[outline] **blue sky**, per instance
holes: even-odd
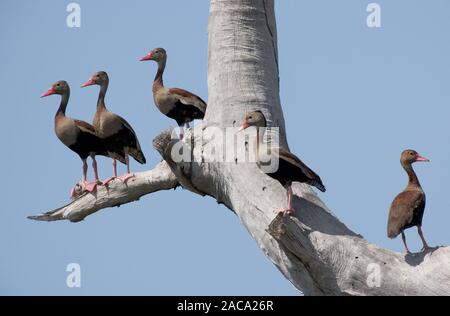
[[[138,171],[150,168],[161,159],[151,147],[152,138],[174,122],[160,115],[151,98],[151,84],[156,65],[139,63],[138,59],[154,47],[165,47],[169,55],[165,84],[190,90],[207,99],[207,24],[209,1],[85,1],[80,1],[82,28],[70,29],[65,25],[67,1],[5,1],[0,2],[1,119],[3,180],[0,184],[3,202],[0,213],[0,294],[54,294],[69,295],[92,294],[199,295],[294,295],[298,293],[266,258],[234,215],[210,198],[201,198],[180,190],[153,194],[136,203],[99,212],[78,225],[66,222],[44,223],[27,220],[25,216],[55,208],[68,202],[70,187],[80,178],[81,164],[79,158],[61,144],[53,132],[53,117],[59,103],[58,97],[38,98],[55,80],[66,79],[72,88],[69,116],[92,121],[98,89],[79,89],[80,85],[96,70],[107,70],[111,80],[107,101],[109,108],[127,119],[137,131],[148,162],[144,167],[133,162],[132,169]],[[291,149],[320,174],[328,190],[321,197],[343,222],[370,241],[393,250],[402,251],[401,240],[388,240],[385,233],[388,208],[392,200],[406,185],[406,177],[398,162],[402,149],[413,148],[431,160],[431,164],[416,165],[428,202],[424,219],[424,232],[431,246],[449,244],[450,203],[448,199],[450,112],[450,44],[448,40],[450,3],[445,0],[423,1],[378,1],[382,9],[382,28],[373,30],[366,26],[366,6],[371,1],[282,0],[276,4],[279,41],[281,95]],[[78,290],[66,287],[66,265],[79,262],[82,270],[82,286]],[[422,246],[414,229],[406,233],[411,249],[418,250]],[[111,175],[111,163],[99,157],[101,178]]]

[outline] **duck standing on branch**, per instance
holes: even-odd
[[[167,58],[166,51],[162,48],[155,48],[142,58],[139,60],[144,61],[152,60],[158,63],[158,68],[153,85],[153,95],[154,101],[159,110],[165,115],[175,120],[180,128],[180,139],[182,139],[184,134],[184,128],[189,128],[189,123],[196,119],[203,119],[206,111],[207,104],[198,96],[188,91],[177,88],[165,88],[163,82],[163,74],[165,69]]]
[[[252,126],[257,127],[257,137],[256,156],[259,167],[261,163],[261,157],[269,153],[275,157],[279,162],[277,171],[267,173],[269,176],[278,181],[287,189],[287,201],[288,205],[286,209],[281,209],[279,212],[289,215],[293,214],[294,210],[292,206],[292,189],[291,184],[295,181],[308,184],[317,188],[324,193],[326,190],[319,176],[303,163],[300,159],[290,152],[281,148],[273,148],[269,151],[267,148],[267,144],[264,143],[264,132],[260,132],[260,128],[266,128],[267,124],[264,114],[260,111],[248,113],[245,119],[240,130],[244,130]]]
[[[97,105],[97,110],[93,120],[93,124],[97,131],[99,137],[104,140],[109,156],[113,158],[113,177],[109,178],[105,183],[106,185],[113,180],[117,178],[125,182],[134,176],[130,170],[129,154],[137,161],[142,164],[146,163],[145,157],[142,151],[138,140],[136,134],[130,124],[123,118],[107,110],[105,103],[105,96],[108,88],[109,80],[107,73],[103,71],[97,72],[86,82],[81,86],[84,87],[95,85],[100,85],[100,90]],[[121,160],[122,156],[127,166],[127,174],[117,177],[117,167],[116,160]]]
[[[408,175],[409,180],[406,189],[397,196],[392,203],[389,214],[387,232],[388,237],[392,239],[397,237],[400,233],[402,235],[402,239],[407,253],[410,253],[406,241],[404,230],[413,227],[417,225],[418,233],[423,243],[423,250],[430,249],[423,235],[422,228],[422,222],[426,201],[426,197],[415,172],[412,166],[413,163],[418,162],[429,162],[429,160],[421,156],[415,150],[405,150],[401,155],[401,164]]]
[[[82,181],[81,181],[83,192],[93,192],[97,189],[97,184],[101,184],[98,176],[97,165],[95,155],[107,155],[103,142],[97,135],[95,127],[83,121],[70,118],[66,116],[66,110],[70,95],[70,87],[66,81],[58,81],[52,85],[50,89],[40,96],[45,97],[56,94],[61,96],[61,100],[60,105],[55,117],[55,133],[62,143],[79,155],[83,162]],[[94,172],[95,181],[90,184],[87,180],[87,169],[88,171],[87,160],[88,155],[92,158],[92,165]],[[71,192],[72,199],[76,199],[76,184]]]

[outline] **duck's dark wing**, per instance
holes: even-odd
[[[123,139],[126,143],[129,150],[129,154],[137,161],[142,164],[146,164],[146,159],[141,149],[141,147],[136,134],[134,130],[130,124],[123,118],[117,115],[116,116],[120,121],[122,125],[122,129],[118,133],[118,137]]]
[[[388,221],[387,234],[389,238],[395,238],[405,229],[422,223],[421,222],[426,202],[425,194],[423,192],[416,190],[406,190],[399,194],[392,203],[389,214]]]
[[[207,105],[205,101],[198,96],[190,92],[183,89],[175,88],[171,88],[170,90],[169,88],[169,93],[176,97],[182,104],[190,106],[193,106],[199,110],[203,115],[205,114]]]
[[[76,148],[85,152],[83,156],[90,153],[94,153],[97,155],[109,156],[104,141],[98,137],[96,130],[94,126],[86,122],[81,120],[73,119],[74,124],[76,125],[79,130],[78,138],[77,139],[78,143],[73,145],[72,147]]]
[[[81,120],[73,119],[73,120],[75,124],[80,130],[82,132],[91,134],[97,136],[96,130],[95,130],[94,126],[86,122]]]
[[[278,155],[280,160],[280,168],[282,168],[283,164],[287,164],[291,168],[287,168],[292,170],[292,166],[296,167],[295,168],[296,176],[300,181],[316,187],[321,191],[325,192],[326,190],[319,176],[313,171],[296,156],[290,152],[284,149],[280,148],[278,151]]]
[[[125,156],[123,150],[119,150],[116,152],[109,151],[104,140],[97,136],[97,132],[94,126],[84,121],[74,119],[75,124],[79,128],[81,133],[84,134],[83,138],[85,142],[90,143],[90,146],[95,148],[95,154],[113,158],[125,164]]]

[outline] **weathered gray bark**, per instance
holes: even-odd
[[[114,181],[107,187],[99,185],[95,194],[84,194],[80,196],[74,201],[65,206],[59,208],[46,213],[28,217],[29,219],[45,221],[69,220],[73,222],[78,222],[84,220],[84,218],[102,209],[113,207],[117,207],[121,205],[139,200],[143,196],[157,191],[164,190],[175,189],[178,185],[178,180],[171,171],[167,163],[163,161],[152,170],[140,173],[136,173],[134,178],[125,184],[119,180]]]
[[[215,149],[223,145],[220,139],[208,136],[211,128],[237,126],[247,112],[257,109],[265,112],[271,126],[280,126],[280,144],[287,147],[283,116],[279,98],[278,63],[277,42],[273,0],[211,0],[209,25],[209,70],[208,75],[209,101],[206,119],[208,126],[204,131],[200,128],[187,132],[188,145],[193,146],[192,156],[197,163],[174,163],[170,154],[172,146],[177,143],[170,136],[170,130],[163,133],[155,139],[154,146],[166,161],[147,174],[142,174],[127,187],[117,182],[111,192],[99,192],[97,199],[89,195],[82,196],[70,205],[46,214],[31,217],[38,220],[52,220],[67,219],[77,221],[100,209],[135,200],[142,195],[161,189],[173,188],[179,184],[193,192],[204,195],[209,195],[235,212],[262,250],[292,284],[306,295],[450,295],[450,248],[440,248],[435,251],[408,256],[386,250],[369,243],[340,222],[307,185],[294,184],[294,217],[275,216],[274,211],[285,204],[286,190],[277,182],[268,177],[253,163],[207,162]],[[230,152],[235,148],[225,147]]]

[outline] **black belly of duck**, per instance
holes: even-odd
[[[123,152],[123,148],[128,147],[136,147],[136,142],[135,137],[132,132],[125,128],[122,128],[116,133],[115,134],[105,138],[104,140],[108,150],[116,150],[120,152]]]
[[[108,156],[105,144],[101,139],[94,135],[87,133],[80,133],[77,137],[76,142],[68,147],[73,151],[79,155],[81,159],[86,159],[92,153],[99,155]]]
[[[283,159],[279,159],[279,164],[278,168],[275,172],[271,173],[267,173],[267,175],[280,182],[284,187],[288,186],[292,184],[292,182],[296,182],[305,183],[316,187],[323,192],[325,192],[325,188],[321,180],[316,174],[314,178],[310,177],[301,170],[301,169],[294,165]]]
[[[280,182],[284,186],[290,185],[293,181],[302,182],[307,182],[308,178],[295,166],[281,159],[280,158],[278,168],[275,172],[271,173],[267,173],[267,175]]]
[[[177,124],[180,126],[186,123],[192,122],[195,119],[203,119],[204,117],[204,113],[196,107],[192,105],[186,105],[180,102],[176,103],[174,108],[167,113],[167,116],[177,121]]]

